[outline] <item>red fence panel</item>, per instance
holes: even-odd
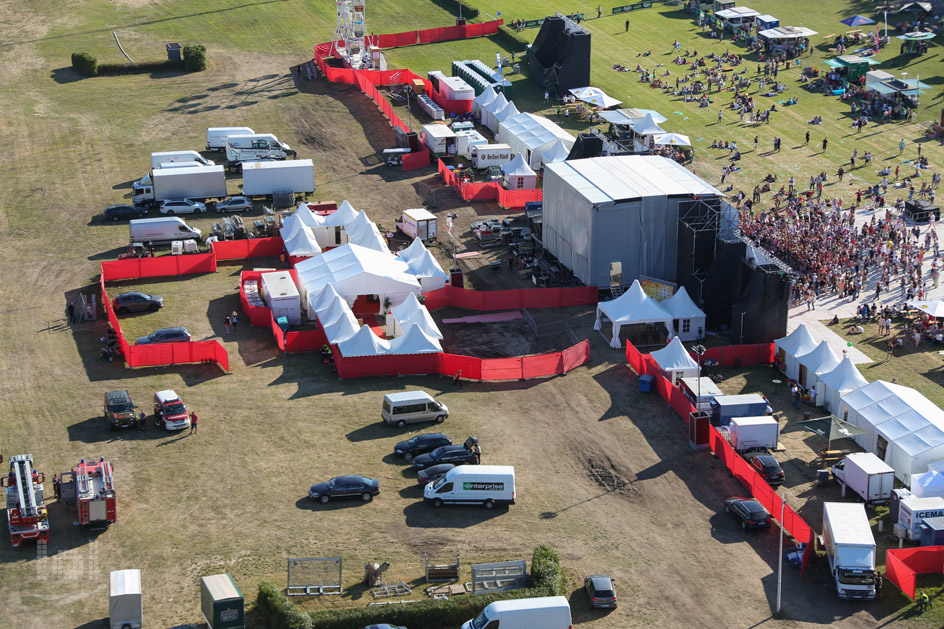
[[[497,187],[497,199],[500,206],[507,209],[523,209],[526,203],[530,202],[541,201],[543,198],[543,189],[513,190],[507,190],[496,183],[492,183]]]
[[[295,353],[313,351],[322,347],[326,340],[323,330],[319,328],[315,330],[291,331],[285,335],[285,348],[288,353]]]
[[[589,340],[585,340],[561,352],[561,368],[563,374],[589,361],[590,359],[590,351]]]
[[[675,411],[687,424],[690,419],[690,413],[694,413],[696,410],[689,400],[681,390],[676,387],[672,387],[671,396],[669,402],[670,405]]]
[[[441,353],[434,353],[410,355],[387,355],[364,357],[343,357],[336,351],[335,356],[335,364],[339,377],[343,378],[377,376],[438,374]]]
[[[774,357],[773,343],[762,343],[764,344],[740,345],[735,345],[709,348],[703,356],[702,360],[711,359],[716,360],[722,367],[732,367],[739,364],[745,366],[771,363]]]
[[[482,380],[517,380],[523,378],[522,361],[521,357],[507,358],[482,359]]]
[[[915,598],[916,572],[909,567],[902,558],[904,551],[911,549],[888,549],[886,555],[886,569],[885,576],[905,594],[913,599]]]
[[[646,366],[647,364],[643,358],[643,356],[634,345],[627,340],[626,345],[626,361],[635,372],[640,376],[647,375]]]
[[[492,182],[486,183],[465,183],[459,184],[459,191],[463,200],[497,200],[499,185]]]
[[[401,161],[403,171],[407,171],[429,166],[431,155],[429,151],[424,148],[422,150],[402,156],[402,163]]]
[[[563,370],[562,352],[555,352],[546,354],[525,356],[521,357],[521,378],[527,379],[532,378],[547,377],[562,374]]]
[[[274,316],[270,313],[270,326],[279,349],[284,352],[286,350],[285,335],[284,331],[279,327]]]
[[[516,310],[522,308],[522,289],[512,289],[510,290],[482,291],[481,309],[486,311],[495,310]]]
[[[382,34],[374,37],[370,41],[380,48],[392,48],[417,44],[418,36],[416,31],[405,32],[392,34]]]
[[[448,376],[454,376],[461,369],[462,373],[462,377],[472,380],[482,380],[482,359],[475,357],[444,353],[441,358],[440,369],[440,374]]]
[[[234,240],[230,241],[219,241],[212,243],[211,248],[213,252],[216,256],[218,261],[240,259],[248,257],[249,249],[248,241],[244,240]]]
[[[451,305],[452,301],[450,292],[455,289],[449,285],[440,289],[438,289],[425,293],[425,305],[427,309],[431,311]]]
[[[430,90],[429,94],[433,101],[438,105],[447,113],[462,114],[468,113],[472,110],[473,100],[454,100],[445,98],[439,93],[434,90]]]
[[[248,243],[248,249],[246,257],[252,258],[253,257],[278,256],[283,252],[284,244],[280,236],[250,239],[243,242]]]
[[[483,292],[466,289],[452,288],[450,295],[452,298],[452,306],[475,310],[483,310],[484,297]]]
[[[126,260],[105,261],[101,262],[102,276],[103,281],[111,281],[129,279],[136,279],[140,277],[140,268],[139,259],[124,259]]]
[[[215,256],[211,253],[194,255],[176,256],[178,265],[177,274],[180,275],[215,272],[217,268]]]

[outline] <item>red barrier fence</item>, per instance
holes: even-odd
[[[741,345],[734,345],[709,348],[702,357],[702,361],[712,359],[718,362],[720,366],[725,367],[745,366],[749,365],[768,364],[774,361],[774,343],[764,343],[763,344]],[[690,352],[693,358],[698,359],[694,353]]]
[[[928,546],[927,547],[896,549],[888,549],[886,555],[886,569],[885,576],[905,594],[911,598],[915,598],[916,574],[927,573],[941,574],[944,570],[944,546]]]
[[[265,238],[257,238],[245,240],[219,241],[212,243],[211,247],[217,261],[223,261],[266,256],[278,256],[282,253],[284,246],[280,236]]]
[[[261,290],[261,278],[262,272],[258,271],[242,271],[240,275],[240,300],[243,312],[249,319],[252,326],[263,327],[268,326],[271,318],[271,311],[268,307],[251,305],[245,291],[244,282],[256,280],[260,284]]]
[[[429,166],[431,162],[431,154],[425,147],[419,151],[402,156],[401,164],[403,171],[408,171]]]
[[[479,291],[448,286],[425,293],[425,306],[430,311],[449,306],[481,311],[511,310],[525,308],[555,308],[596,304],[598,300],[598,291],[596,287],[568,287]]]
[[[216,272],[216,258],[209,253],[126,259],[101,262],[101,270],[105,281],[109,281],[190,274]]]
[[[539,201],[543,200],[543,190],[538,188],[526,190],[507,190],[497,182],[472,183],[459,181],[454,172],[447,167],[442,160],[438,160],[438,171],[447,185],[456,188],[463,200],[472,201],[497,200],[500,206],[507,209],[523,209],[526,203]]]

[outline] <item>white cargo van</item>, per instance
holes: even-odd
[[[268,150],[273,151],[281,151],[288,155],[295,155],[295,151],[292,150],[290,146],[282,142],[273,134],[252,133],[244,134],[230,135],[227,140],[228,145],[236,149],[245,151],[250,149],[259,148],[262,142],[266,143]]]
[[[207,136],[206,151],[215,150],[219,152],[224,152],[228,144],[228,137],[232,135],[240,135],[255,134],[254,130],[248,127],[220,127],[216,128],[207,128]]]
[[[202,237],[200,230],[189,226],[182,218],[173,216],[147,219],[135,219],[130,221],[130,242],[149,243],[165,243],[178,240],[195,239],[199,241]]]
[[[449,413],[447,406],[433,399],[428,393],[421,391],[408,391],[385,395],[382,408],[382,418],[385,423],[402,428],[409,423],[429,422],[434,421],[441,424]]]
[[[498,601],[489,604],[478,617],[463,624],[461,629],[572,629],[571,611],[567,599],[562,596]]]
[[[194,166],[193,162],[207,166],[214,166],[215,162],[205,159],[199,152],[191,150],[181,150],[179,151],[173,151],[157,152],[151,153],[151,168],[161,168],[164,164],[171,163],[189,163]]]
[[[448,471],[444,477],[433,483],[429,483],[424,489],[424,500],[436,508],[446,504],[481,504],[487,509],[491,509],[497,504],[516,504],[515,475],[513,466],[460,465]]]

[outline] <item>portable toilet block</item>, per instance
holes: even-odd
[[[109,621],[111,629],[141,629],[143,621],[143,609],[140,570],[136,569],[110,571]]]
[[[644,393],[648,393],[652,391],[653,382],[655,378],[651,375],[644,375],[639,377],[639,391]]]
[[[244,614],[244,598],[232,577],[228,574],[221,574],[201,578],[201,603],[202,613],[209,629],[243,629],[245,625]]]
[[[944,517],[935,517],[933,518],[926,518],[919,527],[920,531],[920,546],[933,546],[944,545]]]

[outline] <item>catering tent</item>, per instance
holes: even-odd
[[[795,330],[788,335],[774,341],[776,362],[781,365],[781,369],[790,380],[799,380],[800,366],[797,357],[814,350],[817,344],[804,324],[800,324]]]
[[[838,412],[840,396],[865,386],[868,382],[861,374],[851,359],[847,356],[833,369],[819,375],[819,384],[817,388],[817,403],[825,406],[826,409],[834,413]]]
[[[944,317],[944,301],[916,301],[908,301],[906,305],[910,308],[917,310],[936,318]]]
[[[699,373],[699,365],[690,355],[683,345],[679,337],[675,337],[667,346],[662,349],[651,352],[651,356],[667,375],[673,385],[678,385],[681,378],[697,377]]]
[[[284,246],[289,255],[295,257],[310,257],[322,253],[322,249],[318,244],[317,240],[310,227],[302,225],[295,230],[294,235],[286,237],[284,226],[280,231],[282,234]]]
[[[840,360],[825,340],[817,345],[813,350],[797,356],[797,360],[799,364],[799,382],[804,389],[810,389],[818,384],[820,374],[826,373],[838,366]],[[816,399],[811,401],[815,405],[822,405],[825,400],[824,392],[817,386]]]
[[[503,93],[499,93],[493,99],[482,107],[482,115],[481,120],[482,124],[490,129],[493,133],[498,131],[498,124],[495,115],[506,107],[508,102]]]
[[[533,189],[537,187],[537,175],[534,170],[530,167],[521,153],[518,153],[512,161],[502,167],[504,178],[504,187],[509,190]]]
[[[706,321],[706,313],[699,308],[689,296],[686,289],[682,285],[675,294],[659,303],[678,323],[676,330],[678,337],[683,341],[693,341],[703,335]]]
[[[525,159],[533,169],[540,169],[543,163],[543,153],[560,139],[568,150],[573,147],[576,140],[574,136],[547,118],[529,113],[522,113],[517,116],[507,119],[498,125],[497,138],[498,143],[508,144],[512,150],[512,154],[522,153]]]
[[[681,134],[670,133],[661,134],[655,135],[653,139],[653,144],[656,146],[676,146],[691,147],[691,142],[689,136]]]
[[[407,326],[403,334],[390,342],[388,354],[404,354],[436,353],[443,351],[438,339],[431,337],[423,330],[422,326],[414,323]]]
[[[379,338],[369,326],[365,324],[352,336],[338,343],[338,349],[343,357],[370,356],[380,355],[389,351],[390,343],[385,339]]]
[[[399,337],[407,327],[412,324],[419,325],[428,336],[441,340],[443,336],[427,308],[419,302],[415,295],[410,295],[404,302],[391,308],[390,312],[391,316],[387,316],[387,336]]]
[[[839,415],[867,432],[854,438],[861,447],[876,454],[895,469],[896,475],[903,483],[909,484],[912,475],[922,473],[929,469],[929,464],[944,458],[944,412],[916,390],[899,385],[882,381],[875,381],[840,397]]]
[[[495,113],[495,120],[499,125],[506,120],[520,114],[514,103],[510,101],[501,111]]]
[[[444,287],[449,276],[443,269],[430,251],[426,250],[420,254],[407,261],[408,268],[408,272],[416,277],[421,286],[422,292],[427,292]]]
[[[547,149],[543,153],[542,160],[544,164],[554,163],[566,160],[570,153],[570,148],[567,147],[562,140],[558,139]]]
[[[911,491],[914,496],[918,498],[935,497],[944,497],[944,474],[937,470],[931,469],[929,471],[921,474],[914,474],[911,478]]]
[[[622,102],[607,95],[602,89],[588,86],[579,88],[569,89],[570,93],[578,100],[585,102],[604,109],[609,109],[622,104]]]
[[[472,110],[474,115],[478,116],[480,119],[483,114],[484,107],[495,98],[497,94],[492,86],[488,86],[486,89],[473,99],[473,106]]]
[[[353,244],[347,244],[325,252],[321,255],[302,261],[296,265],[299,287],[304,299],[319,292],[328,284],[333,285],[336,291],[350,303],[361,295],[376,295],[380,304],[388,297],[392,304],[398,304],[411,293],[421,293],[421,287],[418,280],[409,271],[407,264],[387,252],[381,252]]]
[[[650,113],[643,118],[631,126],[634,136],[637,151],[646,151],[653,149],[655,136],[665,135],[666,133],[655,121]]]
[[[634,280],[629,289],[618,298],[610,301],[600,302],[597,307],[594,329],[601,330],[603,315],[612,323],[612,337],[609,345],[616,350],[622,347],[620,336],[621,327],[625,325],[657,323],[664,324],[668,332],[668,340],[672,338],[673,334],[672,325],[672,316],[657,302],[649,297],[643,290],[638,280]]]

